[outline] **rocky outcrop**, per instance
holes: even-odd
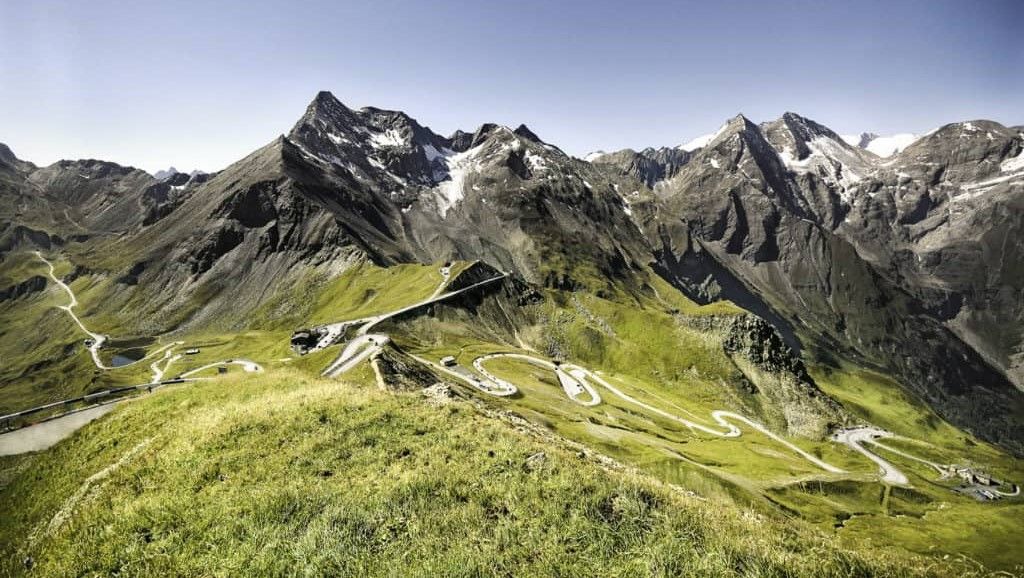
[[[753,315],[733,316],[726,321],[726,335],[723,341],[723,348],[758,393],[767,398],[768,402],[760,404],[763,410],[771,413],[781,411],[788,433],[813,439],[824,439],[835,427],[848,423],[851,419],[838,403],[819,389],[807,371],[803,362],[783,341],[780,335],[769,323]]]
[[[436,384],[440,381],[436,375],[422,364],[413,359],[392,343],[391,343],[372,358],[372,362],[375,366],[385,387],[391,391],[411,391],[422,390]]]
[[[842,358],[889,373],[949,421],[1016,452],[1024,451],[1024,395],[1014,387],[1024,334],[1020,265],[1024,249],[1019,206],[1024,202],[1024,164],[1020,160],[1024,136],[991,122],[955,123],[923,138],[886,161],[846,143],[826,127],[788,112],[779,120],[758,125],[738,116],[672,177],[654,185],[662,199],[655,214],[642,221],[655,252],[659,273],[701,302],[720,295],[759,313],[786,333],[786,340],[823,364]]]
[[[818,388],[798,353],[791,348],[772,324],[753,314],[734,315],[690,316],[677,314],[676,319],[684,326],[705,333],[712,339],[720,340],[723,352],[731,359],[737,370],[737,376],[729,381],[739,394],[737,401],[762,418],[770,426],[798,436],[819,440],[827,436],[835,427],[846,424],[850,421],[849,415],[838,403]]]
[[[867,150],[847,144],[830,129],[793,113],[760,125],[739,115],[692,152],[679,148],[613,152],[590,163],[573,158],[523,126],[513,129],[491,123],[444,138],[400,111],[348,108],[327,92],[319,93],[290,132],[213,176],[157,180],[142,171],[100,161],[64,161],[41,169],[0,150],[0,250],[58,242],[49,231],[65,231],[102,273],[125,280],[96,300],[111,308],[148,304],[134,319],[147,331],[213,324],[236,327],[276,295],[301,288],[309,276],[331,277],[352,263],[367,260],[379,265],[475,260],[514,275],[497,286],[430,309],[439,316],[480,315],[479,332],[515,343],[517,328],[531,325],[528,286],[602,294],[639,288],[650,267],[699,302],[729,298],[775,325],[791,349],[823,364],[841,358],[891,374],[944,417],[990,441],[1024,452],[1024,394],[1013,386],[1024,384],[1024,156],[1024,135],[986,120],[950,124],[883,160]],[[748,346],[730,353],[759,388],[783,361]],[[817,428],[788,416],[786,426],[809,432]],[[779,388],[796,391],[806,382],[799,377]],[[134,263],[148,264],[137,274],[122,275]]]
[[[622,174],[630,176],[652,188],[659,182],[672,177],[692,158],[692,153],[679,148],[647,148],[639,152],[627,149],[613,153],[603,154],[590,159],[592,163],[613,167]]]
[[[44,276],[35,275],[19,283],[0,289],[0,301],[14,300],[27,295],[40,292],[44,290],[47,284],[47,280]]]
[[[21,225],[8,225],[0,224],[0,255],[18,249],[34,249],[49,250],[57,246],[63,245],[65,241],[62,237],[30,227]]]

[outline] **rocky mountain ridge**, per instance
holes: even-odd
[[[1024,134],[985,120],[949,124],[885,158],[847,141],[826,127],[793,113],[759,124],[739,115],[693,146],[608,153],[586,161],[569,156],[522,125],[514,129],[492,124],[442,137],[401,112],[373,108],[351,109],[322,91],[288,133],[212,176],[174,174],[162,181],[136,169],[98,161],[65,161],[41,168],[18,160],[5,146],[0,151],[0,248],[5,250],[72,242],[104,257],[95,265],[113,278],[134,280],[109,297],[112,308],[148,303],[140,322],[157,332],[190,325],[242,323],[240,311],[254,311],[276,291],[301,283],[309,268],[329,275],[363,259],[382,265],[462,259],[483,261],[535,284],[558,289],[600,291],[612,285],[648,292],[643,275],[655,271],[699,303],[726,298],[773,323],[793,349],[824,363],[852,362],[889,372],[954,423],[1018,452],[1024,448],[1021,387],[1024,383],[1024,287],[1021,205],[1024,195]]]

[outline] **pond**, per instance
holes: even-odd
[[[141,359],[145,356],[145,351],[142,349],[128,349],[113,354],[111,361],[111,367],[119,367],[131,364]]]

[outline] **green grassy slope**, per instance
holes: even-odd
[[[145,382],[149,362],[106,372],[97,371],[82,341],[88,337],[59,306],[68,304],[68,295],[47,278],[48,283],[44,291],[0,302],[0,414],[57,400],[75,397],[117,385]],[[4,286],[22,281],[36,275],[47,277],[47,267],[30,253],[8,255],[3,265]],[[66,274],[70,268],[65,261],[57,264],[57,275]]]
[[[299,327],[361,318],[388,312],[430,297],[443,279],[439,271],[440,265],[403,264],[385,268],[363,262],[330,279],[319,273],[311,273],[294,287],[275,296],[253,313],[254,328],[285,328],[291,330]],[[451,278],[455,278],[469,263],[459,261],[452,266]]]
[[[602,391],[603,405],[588,409],[568,401],[551,374],[523,362],[499,360],[487,366],[495,373],[520,385],[521,394],[510,399],[483,398],[488,407],[517,414],[562,437],[582,443],[639,470],[653,479],[636,483],[657,490],[658,483],[669,483],[698,493],[730,518],[744,511],[747,517],[755,516],[762,530],[740,523],[735,532],[773,532],[766,550],[750,554],[768,574],[776,574],[773,560],[777,540],[791,540],[781,527],[790,523],[798,524],[791,564],[811,572],[800,559],[823,540],[831,557],[834,543],[861,553],[854,556],[865,571],[890,568],[873,553],[880,536],[887,536],[888,556],[920,571],[918,555],[928,555],[932,563],[947,555],[971,568],[975,559],[996,570],[1024,571],[1017,520],[1024,514],[1024,504],[1019,498],[992,504],[978,503],[950,491],[953,482],[937,480],[934,472],[896,455],[889,458],[912,478],[913,490],[887,492],[875,480],[873,465],[848,448],[828,441],[791,440],[803,449],[849,472],[839,475],[825,473],[768,438],[745,429],[742,438],[725,439],[697,433]],[[168,475],[173,483],[196,486],[192,479],[172,472],[173,466],[192,470],[222,463],[233,473],[218,469],[216,475],[244,485],[234,487],[235,493],[253,492],[261,500],[266,487],[281,485],[282,481],[299,475],[296,466],[332,457],[354,476],[349,480],[353,497],[342,502],[346,509],[364,510],[381,524],[392,518],[392,506],[378,503],[365,485],[393,488],[381,476],[393,474],[405,479],[407,467],[414,478],[456,459],[489,474],[489,463],[459,452],[460,445],[479,448],[484,441],[439,436],[442,453],[422,451],[430,456],[423,464],[392,455],[392,438],[401,439],[401,428],[392,432],[388,421],[372,428],[374,442],[365,450],[366,465],[345,462],[354,454],[352,448],[335,451],[337,440],[309,445],[302,436],[320,436],[320,430],[306,428],[296,416],[312,407],[309,395],[323,403],[326,397],[339,396],[332,403],[342,404],[356,398],[366,415],[378,415],[370,405],[409,411],[408,422],[432,420],[431,408],[415,408],[420,403],[415,396],[388,397],[314,379],[339,351],[337,347],[297,359],[288,348],[288,337],[293,329],[318,323],[354,319],[386,312],[420,300],[433,293],[441,279],[437,265],[409,265],[385,269],[361,264],[330,280],[313,274],[297,285],[282,290],[255,313],[250,329],[229,332],[214,328],[163,338],[184,340],[184,347],[200,347],[200,355],[183,357],[168,373],[169,377],[215,361],[232,358],[255,359],[271,372],[265,377],[233,376],[170,396],[181,407],[166,407],[159,396],[133,403],[113,415],[138,415],[139,424],[145,420],[140,411],[152,416],[150,431],[159,441],[176,434],[178,419],[191,419],[193,408],[203,408],[204,426],[217,430],[221,424],[233,424],[214,444],[198,452],[195,464],[182,459],[136,475],[132,497],[116,496],[131,502],[153,486],[183,502],[188,491],[160,486]],[[535,349],[534,355],[556,354],[602,373],[624,392],[663,410],[710,424],[709,413],[716,409],[734,410],[757,418],[774,427],[773,414],[758,397],[736,386],[742,375],[722,349],[722,335],[708,323],[743,313],[728,302],[699,307],[657,277],[650,277],[641,289],[632,291],[605,285],[599,294],[546,291],[543,303],[526,306],[520,319],[534,319],[534,325],[519,326],[517,336],[491,332],[495,324],[481,324],[477,316],[500,311],[501,307],[474,309],[471,315],[407,317],[380,330],[388,331],[399,345],[413,352],[436,359],[454,353],[462,365],[469,365],[475,357],[488,352]],[[152,522],[147,525],[135,519],[150,535],[142,535],[143,544],[115,539],[109,533],[57,534],[51,543],[58,553],[64,547],[63,540],[83,540],[107,553],[89,562],[93,570],[104,574],[116,564],[127,564],[129,575],[136,566],[159,574],[159,556],[171,557],[165,563],[188,569],[214,562],[214,553],[193,551],[192,539],[212,540],[210,548],[239,549],[269,566],[253,566],[240,555],[230,557],[230,567],[255,573],[283,573],[286,566],[274,567],[255,553],[257,545],[269,544],[272,552],[297,561],[300,554],[318,559],[314,545],[328,539],[320,535],[338,527],[333,521],[317,522],[316,537],[306,538],[304,520],[311,525],[323,511],[335,512],[331,501],[338,499],[331,487],[341,477],[336,468],[326,468],[333,473],[313,484],[302,481],[284,483],[294,512],[284,512],[280,521],[262,509],[244,509],[240,495],[225,494],[226,509],[218,510],[212,505],[193,522],[176,502],[157,503],[182,518],[167,520],[152,505],[136,504]],[[943,422],[913,399],[901,394],[899,386],[881,376],[849,367],[835,369],[811,368],[818,385],[858,417],[907,437],[928,442],[922,445],[893,439],[892,446],[944,463],[969,460],[1010,481],[1024,480],[1024,471],[1019,462]],[[591,552],[574,541],[567,545],[545,536],[535,536],[542,528],[523,514],[500,536],[491,535],[486,523],[459,509],[474,503],[471,495],[466,502],[445,503],[446,508],[463,512],[446,521],[438,511],[423,512],[422,524],[441,524],[456,536],[462,536],[458,523],[464,523],[477,548],[492,554],[481,557],[464,550],[446,563],[454,567],[459,559],[470,568],[497,572],[511,568],[514,573],[569,573],[632,574],[638,567],[611,551]],[[28,334],[38,325],[48,330],[39,336],[37,351],[3,340],[4,354],[12,357],[38,355],[40,360],[55,354],[47,349],[66,342],[80,345],[62,361],[45,369],[55,375],[67,375],[66,387],[26,389],[26,381],[15,380],[0,388],[0,394],[9,393],[9,399],[43,398],[117,382],[148,377],[148,361],[138,367],[97,373],[80,343],[83,335],[55,305],[63,303],[66,296],[52,287],[46,293],[32,297],[18,310],[0,308],[0,317],[6,314]],[[46,502],[51,498],[35,495],[33,484],[43,493],[53,490],[55,496],[68,496],[88,476],[100,470],[129,448],[118,442],[118,447],[88,446],[90,461],[78,464],[71,460],[75,471],[67,471],[58,463],[66,458],[67,448],[106,430],[107,420],[87,428],[73,440],[39,456],[4,460],[0,480],[10,480],[10,487],[0,498],[42,504],[32,518],[11,525],[10,531],[0,529],[0,536],[16,536],[38,526],[42,517],[51,516],[60,505]],[[663,547],[679,558],[682,569],[697,572],[691,553],[680,554],[669,544],[671,532],[689,532],[667,521],[677,514],[661,514],[652,527],[663,528],[652,535],[628,538],[627,549],[658,569],[670,568],[659,553]],[[72,284],[82,302],[81,313],[87,324],[116,333],[116,319],[102,309],[103,280],[86,276]],[[397,555],[390,544],[369,546],[358,538],[348,538],[334,547],[369,548],[373,551],[354,566],[337,566],[348,561],[324,560],[313,567],[318,570],[359,573],[385,571],[376,554]],[[441,531],[402,538],[387,538],[412,550],[407,559],[426,569],[441,570],[426,561],[428,547],[441,548],[447,541]],[[536,553],[528,556],[516,548],[504,565],[486,566],[486,556],[494,556],[495,542],[512,549],[504,540],[511,536],[532,545]],[[558,526],[572,521],[551,522],[573,536],[593,534],[614,542],[619,526]],[[582,497],[566,490],[568,477],[547,489],[545,496],[561,500],[563,511],[583,515],[572,509]],[[443,470],[466,487],[492,491],[490,478],[468,470]],[[597,566],[576,565],[553,558],[556,546],[595,558]],[[147,547],[156,523],[175,532],[156,554]],[[463,411],[455,421],[467,419],[464,432],[497,426],[473,414],[469,418]],[[141,430],[110,431],[105,443],[124,438],[125,443],[142,441]],[[347,379],[372,385],[374,375],[367,364],[348,374]],[[497,478],[514,491],[535,491],[526,482],[515,477]],[[55,554],[53,571],[75,573],[82,569],[69,560],[59,561]],[[131,526],[118,526],[115,518],[96,513],[95,523],[133,530]],[[300,551],[278,542],[287,539],[314,540]],[[28,261],[11,270],[22,276],[32,274],[35,266]],[[731,554],[724,558],[726,566],[706,566],[708,573],[725,572],[727,564],[736,563]],[[525,513],[532,508],[548,512],[534,502],[517,502]],[[215,528],[218,515],[232,519],[227,529]],[[457,385],[464,395],[482,398],[475,390]],[[340,532],[365,531],[342,524]],[[704,532],[725,531],[723,526],[711,525]],[[807,520],[816,529],[812,531],[795,519]],[[71,269],[66,261],[58,263],[59,271]],[[618,569],[614,572],[594,572],[597,567]],[[453,277],[468,263],[456,263]],[[131,520],[136,510],[119,512]],[[66,480],[44,483],[51,475]],[[289,433],[288,428],[299,422],[297,433]],[[281,463],[273,451],[289,457]],[[304,492],[311,496],[308,504],[300,499]],[[383,444],[382,455],[374,454],[379,444]],[[737,544],[754,538],[739,536]],[[249,464],[245,461],[268,461],[272,463]],[[228,574],[229,567],[213,565]],[[114,539],[108,548],[99,543]],[[235,520],[256,515],[257,520]],[[427,540],[411,546],[409,540]],[[622,481],[613,475],[612,486]],[[192,429],[202,438],[198,424]],[[523,470],[521,455],[516,469]],[[135,557],[125,559],[125,549]],[[274,488],[275,499],[283,499]],[[225,407],[215,412],[217,403]],[[747,548],[732,544],[727,548]],[[159,346],[156,339],[149,349]],[[261,447],[248,448],[250,442]],[[345,423],[354,417],[346,414]]]
[[[883,502],[874,464],[847,447],[831,441],[789,440],[848,473],[836,475],[823,472],[777,443],[746,428],[740,438],[720,438],[694,432],[619,399],[599,387],[604,403],[590,409],[568,401],[551,372],[523,362],[503,359],[489,362],[488,370],[520,386],[520,395],[505,399],[487,398],[487,404],[515,413],[664,480],[695,491],[715,501],[768,513],[806,518],[851,546],[871,548],[881,535],[892,538],[885,545],[892,550],[978,561],[995,570],[1024,571],[1018,520],[1024,515],[1024,502],[1017,498],[982,504],[952,491],[956,480],[940,480],[936,471],[897,455],[887,457],[910,477],[913,490],[895,492]],[[601,372],[620,389],[650,405],[709,425],[711,410],[729,409],[757,417],[758,399],[735,387],[737,370],[722,352],[721,335],[695,329],[693,323],[680,323],[678,317],[733,315],[736,311],[720,303],[709,309],[666,299],[668,292],[659,289],[660,298],[629,295],[550,294],[541,308],[544,327],[523,334],[532,336],[537,352],[525,351],[520,344],[482,341],[473,326],[422,318],[405,326],[396,338],[401,344],[431,359],[454,354],[461,365],[468,367],[477,356],[492,352],[515,351],[543,356],[550,342],[567,359]],[[818,385],[858,417],[903,436],[927,442],[906,451],[942,463],[973,463],[1013,483],[1024,480],[1022,463],[956,429],[901,392],[899,385],[881,376],[845,367],[836,369],[811,368]]]
[[[296,328],[384,313],[430,296],[442,281],[438,265],[403,265],[387,268],[361,263],[332,278],[311,270],[300,283],[282,290],[249,315],[248,330],[227,332],[214,326],[159,335],[139,335],[135,325],[143,315],[133,306],[115,310],[105,305],[110,294],[119,290],[114,280],[107,275],[85,274],[69,283],[80,303],[75,311],[90,330],[109,335],[111,339],[101,353],[108,364],[119,343],[146,354],[172,341],[184,341],[182,348],[201,347],[201,355],[186,357],[173,365],[166,378],[210,362],[236,357],[256,357],[267,363],[291,356],[288,338]],[[45,291],[0,304],[0,414],[121,385],[147,383],[153,358],[126,367],[97,371],[82,343],[87,336],[59,306],[68,304],[68,295],[50,280]],[[0,273],[0,287],[10,286],[34,275],[46,276],[47,267],[29,251],[8,255]],[[59,256],[51,256],[58,277],[67,275],[74,266]],[[460,261],[452,264],[451,279],[470,264]],[[164,320],[172,326],[175,320]]]
[[[312,379],[296,372],[278,371],[255,378],[232,377],[159,392],[123,406],[46,453],[0,460],[0,573],[22,575],[30,558],[33,575],[414,575],[655,576],[744,574],[762,576],[962,575],[962,567],[874,550],[846,551],[832,539],[800,522],[778,523],[766,517],[697,500],[643,476],[603,468],[555,442],[543,441],[481,414],[464,402],[432,407],[418,394],[390,395],[365,386]],[[547,459],[531,468],[528,457],[543,452]]]

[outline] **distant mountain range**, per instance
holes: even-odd
[[[680,146],[617,151],[574,158],[522,125],[514,128],[491,124],[442,137],[402,112],[373,108],[351,109],[325,91],[317,95],[291,130],[220,172],[184,174],[172,169],[154,175],[105,161],[77,159],[37,168],[0,144],[0,252],[80,244],[93,269],[110,274],[107,306],[129,311],[149,333],[210,324],[229,325],[263,308],[282,287],[293,287],[309,268],[340,270],[363,259],[382,265],[477,258],[535,285],[571,291],[644,290],[644,275],[652,271],[700,303],[726,298],[770,321],[802,355],[833,364],[850,363],[888,373],[950,421],[1019,454],[1024,453],[1024,140],[1021,129],[983,120],[948,124],[926,135],[844,137],[794,112],[761,124],[737,115],[716,132]]]

